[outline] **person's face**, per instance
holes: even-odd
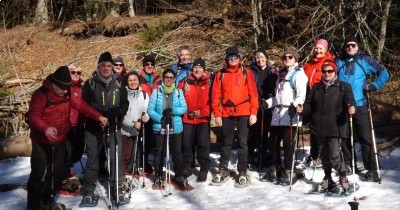
[[[265,55],[263,53],[259,52],[257,52],[255,57],[257,65],[260,67],[265,68],[267,65],[267,59]]]
[[[57,84],[52,83],[52,86],[53,90],[57,96],[63,97],[64,95],[68,93],[68,90],[67,89],[63,89],[56,85]]]
[[[163,84],[167,87],[172,87],[170,86],[174,85],[175,81],[175,77],[173,73],[167,73],[163,78]]]
[[[155,69],[155,65],[151,62],[148,62],[144,64],[144,69],[145,73],[150,74],[152,74]]]
[[[80,68],[73,68],[75,69],[71,69],[70,72],[71,77],[72,81],[79,81],[81,78],[81,73],[82,73]]]
[[[98,65],[99,67],[99,71],[101,75],[105,78],[109,78],[112,75],[113,71],[113,64],[110,62],[102,62]]]
[[[114,71],[119,75],[123,72],[124,66],[124,64],[120,63],[118,63],[114,65]]]
[[[287,54],[283,56],[283,62],[285,67],[290,67],[294,66],[296,62],[295,57],[291,54]]]
[[[180,51],[179,62],[183,64],[188,63],[191,61],[191,54],[189,50],[182,50]]]
[[[328,81],[333,79],[336,75],[335,70],[334,71],[333,67],[329,66],[323,66],[322,71],[322,75],[324,80]]]
[[[229,56],[227,59],[229,67],[230,66],[234,66],[238,64],[240,60],[241,59],[237,56]]]
[[[314,51],[315,57],[319,58],[324,57],[327,51],[323,45],[319,44],[317,44],[314,49]]]
[[[204,73],[204,68],[200,66],[194,66],[193,71],[193,75],[196,79],[200,79]]]
[[[345,47],[345,49],[348,55],[352,56],[356,54],[358,51],[359,50],[358,45],[356,42],[348,42]]]
[[[130,75],[127,80],[127,84],[130,89],[137,89],[139,85],[139,78],[135,75]]]

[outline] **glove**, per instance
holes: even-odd
[[[376,91],[377,90],[375,86],[375,85],[372,84],[368,84],[364,86],[364,90],[370,92]]]
[[[165,108],[162,114],[163,115],[161,119],[162,126],[164,127],[166,125],[171,123],[172,111],[172,109],[171,108],[167,108],[166,110]]]
[[[196,114],[192,111],[189,111],[187,115],[190,120],[194,119],[195,115]]]
[[[297,111],[296,112],[296,108],[293,104],[293,102],[289,107],[289,111],[288,109],[289,115],[291,118],[294,117]]]
[[[267,103],[265,98],[262,98],[261,101],[262,105],[262,109],[266,110],[267,108],[268,110],[268,103]]]

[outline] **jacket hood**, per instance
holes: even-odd
[[[46,94],[48,95],[48,100],[55,103],[64,101],[68,99],[69,98],[69,94],[66,94],[63,96],[62,97],[57,95],[56,94],[53,89],[51,81],[51,75],[49,75],[43,82],[43,86],[46,90]],[[68,91],[69,93],[69,90]]]

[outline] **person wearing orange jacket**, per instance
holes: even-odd
[[[183,156],[183,160],[185,164],[185,171],[189,176],[192,170],[191,166],[193,161],[193,144],[197,145],[197,156],[200,166],[200,171],[197,178],[197,181],[202,182],[206,181],[208,172],[210,165],[209,152],[210,154],[210,134],[209,136],[210,128],[209,124],[210,114],[210,89],[209,78],[205,73],[205,61],[198,57],[193,63],[193,72],[186,78],[179,83],[178,88],[183,90],[188,110],[183,116],[183,139],[182,144]]]
[[[228,166],[229,158],[235,132],[235,125],[236,125],[238,136],[238,162],[237,167],[239,175],[234,186],[243,187],[247,186],[248,182],[247,170],[248,164],[248,148],[247,144],[248,138],[249,127],[257,122],[258,100],[258,95],[253,73],[250,69],[247,69],[243,66],[239,51],[236,47],[229,47],[226,51],[224,68],[216,73],[213,83],[212,92],[212,100],[211,104],[217,126],[222,127],[222,149],[219,167],[219,171],[213,178],[214,183],[223,183],[229,175]]]
[[[328,51],[328,42],[324,39],[320,39],[315,42],[314,51],[312,58],[306,63],[303,68],[305,73],[308,78],[307,88],[307,92],[312,89],[314,85],[320,82],[322,77],[322,71],[321,71],[323,63],[327,60],[333,60],[333,56]],[[319,158],[319,153],[320,143],[317,139],[315,134],[311,133],[310,136],[310,155],[306,158],[307,163],[313,164],[318,167],[322,166],[321,162]],[[305,121],[309,121],[306,118]]]

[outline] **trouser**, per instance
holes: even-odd
[[[145,160],[145,167],[147,168],[151,168],[153,164],[152,161],[149,160],[149,156],[152,155],[154,159],[154,141],[153,139],[155,138],[153,133],[152,126],[153,125],[152,120],[149,120],[145,125],[145,136],[144,140],[145,146],[145,156],[144,154]]]
[[[358,136],[358,140],[361,146],[363,162],[364,166],[366,170],[375,170],[377,169],[371,138],[371,127],[369,121],[369,115],[368,110],[366,106],[361,106],[363,107],[356,107],[356,112],[353,116],[354,128],[354,133]]]
[[[319,156],[319,155],[321,144],[320,140],[321,141],[316,134],[310,133],[310,154],[313,160],[316,160]]]
[[[266,146],[268,139],[268,133],[270,130],[270,126],[272,115],[272,109],[262,110],[264,109],[259,109],[258,111],[257,118],[257,122],[253,125],[249,127],[248,144],[248,150],[249,162],[254,164],[259,162],[258,158],[259,160],[261,157],[261,167],[265,167],[267,162],[265,153],[266,155],[267,146]],[[258,150],[258,152],[255,151]],[[264,113],[263,115],[261,114]],[[260,131],[263,130],[262,132]]]
[[[232,147],[235,131],[235,125],[236,125],[238,137],[238,161],[237,168],[239,172],[247,170],[248,158],[248,145],[247,145],[249,129],[248,123],[249,117],[247,116],[240,116],[236,117],[230,117],[222,118],[222,145],[220,163],[219,168],[227,168],[230,157],[230,154]]]
[[[137,150],[140,148],[137,148],[138,140],[138,136],[128,136],[122,135],[122,158],[123,170],[124,174],[130,174],[130,173],[134,172],[133,164],[137,162]],[[136,153],[135,150],[135,146],[136,148]]]
[[[341,176],[345,176],[346,174],[344,161],[343,156],[341,149],[341,145],[342,139],[340,138],[330,137],[326,137],[319,140],[321,140],[321,147],[320,156],[325,174],[330,176],[331,172],[331,169],[334,168]]]
[[[180,134],[170,134],[169,143],[169,150],[170,154],[168,154],[172,156],[173,167],[174,166],[175,177],[179,177],[183,176],[183,167],[184,167],[182,155],[182,133],[178,133]],[[167,136],[163,134],[154,134],[155,138],[154,146],[155,158],[154,164],[155,172],[156,176],[162,176],[162,172],[163,162],[165,161],[166,151],[167,153],[166,148]]]
[[[194,153],[192,149],[194,144],[196,145],[197,157],[202,171],[203,170],[209,170],[210,166],[210,160],[209,156],[210,150],[210,128],[208,123],[202,123],[197,125],[184,123],[183,126],[183,138],[182,143],[183,161],[186,167],[190,168],[194,157]]]
[[[84,150],[84,128],[72,127],[67,136],[66,147],[65,163],[64,168],[64,172],[63,179],[67,179],[67,178],[71,177],[70,171],[70,167],[76,162],[80,160],[83,154]]]
[[[281,162],[280,151],[280,142],[283,141],[284,159],[284,168],[290,170],[291,168],[293,156],[294,148],[294,141],[296,128],[295,126],[289,127],[291,126],[271,126],[271,134],[269,144],[268,142],[267,147],[268,153],[267,151],[268,159],[268,167],[275,165],[275,166],[279,166]],[[289,134],[292,132],[292,135]]]
[[[54,159],[52,159],[52,146],[47,144],[43,144],[32,142],[32,152],[30,161],[31,165],[31,171],[27,185],[28,209],[39,209],[41,205],[41,202],[46,203],[51,202],[51,193],[52,195],[51,183],[52,175],[54,179],[54,191],[53,193],[57,192],[60,186],[63,174],[64,161],[65,155],[65,142],[54,144]],[[54,168],[54,173],[52,170],[52,164]]]
[[[87,155],[87,160],[85,170],[84,178],[83,178],[85,193],[94,192],[98,178],[99,162],[99,154],[105,149],[107,149],[107,142],[110,150],[110,157],[108,157],[110,162],[110,170],[111,185],[115,187],[116,177],[116,160],[115,156],[116,148],[116,141],[118,144],[118,176],[119,180],[122,180],[123,175],[122,170],[121,158],[122,150],[122,144],[120,128],[116,134],[114,130],[110,130],[110,134],[105,143],[104,141],[103,132],[98,130],[85,130],[85,140]]]
[[[344,138],[346,139],[342,139],[341,144],[341,148],[345,165],[352,166],[352,149],[354,150],[351,145],[351,140],[348,138]],[[355,163],[357,160],[358,159],[355,159]]]

